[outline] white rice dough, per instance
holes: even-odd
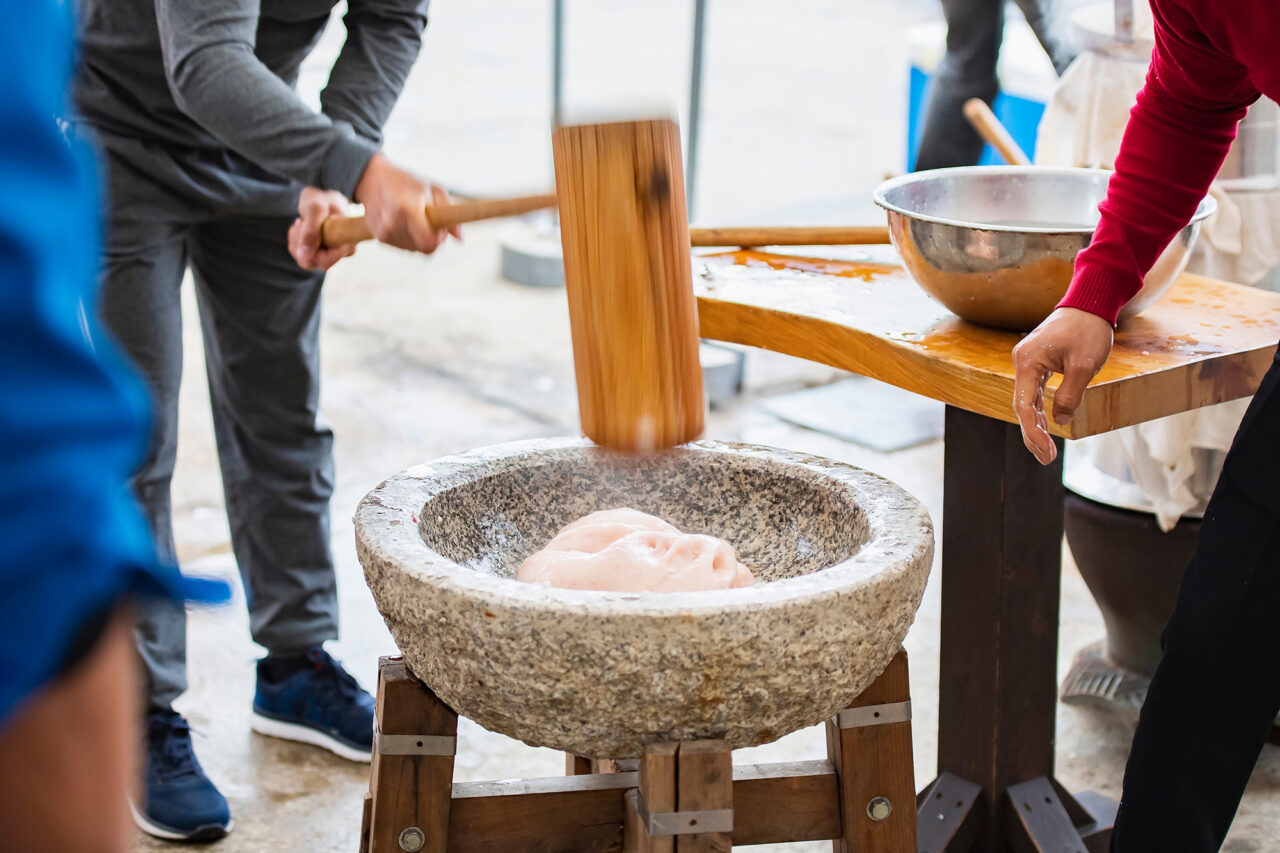
[[[630,508],[598,511],[565,526],[543,549],[526,559],[518,571],[517,580],[570,589],[631,592],[669,592],[722,589],[752,586],[756,582],[751,572],[738,561],[733,546],[713,536],[683,533],[660,518]]]

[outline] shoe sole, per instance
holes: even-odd
[[[371,752],[355,749],[325,733],[306,725],[287,722],[265,716],[255,710],[251,717],[250,728],[257,733],[267,736],[306,744],[325,749],[340,757],[355,762],[368,764],[371,760]]]
[[[129,806],[136,826],[143,832],[153,837],[169,841],[200,843],[216,841],[225,837],[233,828],[235,822],[229,821],[226,825],[212,824],[199,827],[194,830],[185,832],[156,824],[147,819],[130,800]]]

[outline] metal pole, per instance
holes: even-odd
[[[563,29],[564,17],[563,0],[553,0],[553,51],[552,110],[553,126],[560,126],[562,119],[563,79]]]
[[[690,220],[694,220],[694,213],[699,129],[705,19],[706,0],[695,0],[695,7],[689,111],[689,123],[686,164],[686,201]]]

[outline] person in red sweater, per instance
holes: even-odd
[[[1203,521],[1194,555],[1185,571],[1175,609],[1162,638],[1165,654],[1152,680],[1125,773],[1123,794],[1112,841],[1112,851],[1210,851],[1221,847],[1270,726],[1280,708],[1280,436],[1279,363],[1266,374],[1239,429]],[[1151,0],[1155,24],[1155,48],[1148,77],[1130,117],[1092,244],[1078,256],[1071,288],[1054,312],[1016,347],[1014,406],[1027,448],[1045,465],[1056,457],[1043,404],[1044,383],[1054,372],[1064,375],[1050,413],[1057,424],[1069,423],[1086,386],[1108,358],[1118,311],[1140,289],[1143,276],[1170,240],[1187,223],[1218,172],[1249,105],[1262,94],[1280,100],[1280,1]]]

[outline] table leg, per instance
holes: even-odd
[[[936,790],[964,791],[963,780],[981,790],[966,806],[964,797],[946,797],[960,804],[945,819],[957,829],[941,849],[996,853],[1010,848],[1084,852],[1087,846],[1075,827],[1089,825],[1091,835],[1106,839],[1097,819],[1053,784],[1057,689],[1056,680],[1063,507],[1061,460],[1042,468],[1025,448],[1017,426],[948,406],[946,414],[938,763]],[[1038,794],[1033,817],[1013,813],[1015,799],[1025,813],[1029,792]],[[938,818],[936,806],[929,814],[921,807],[922,841],[926,817]]]

